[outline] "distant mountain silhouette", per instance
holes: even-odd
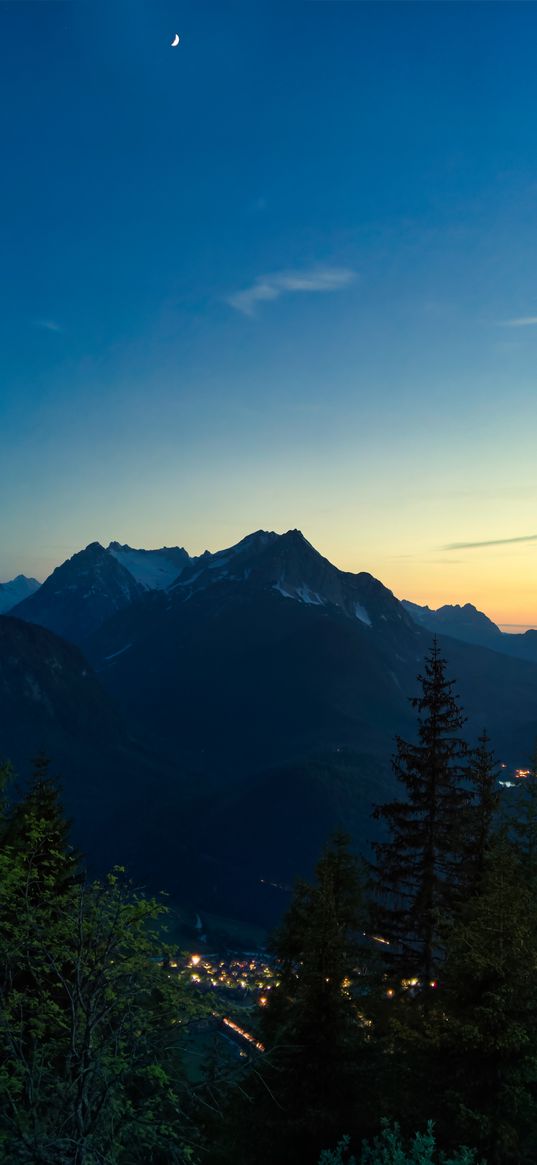
[[[483,613],[470,603],[463,605],[445,605],[435,610],[405,600],[401,603],[405,609],[418,624],[435,634],[445,634],[465,642],[486,646],[502,653],[537,662],[537,632],[532,630],[522,633],[505,633]]]
[[[39,589],[40,584],[36,579],[19,574],[16,578],[8,582],[0,583],[0,614],[7,614],[14,606]]]
[[[497,625],[470,603],[463,605],[445,605],[435,610],[403,600],[402,604],[408,612],[418,623],[434,633],[451,635],[466,642],[479,644],[501,650],[502,633]]]

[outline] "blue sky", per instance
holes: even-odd
[[[298,3],[169,3],[164,0],[20,0],[0,3],[0,56],[2,180],[0,316],[1,579],[22,570],[42,577],[59,561],[93,539],[149,546],[180,543],[193,552],[227,545],[257,527],[281,530],[296,526],[339,566],[372,571],[399,594],[423,602],[476,601],[502,622],[534,621],[537,541],[502,542],[536,535],[537,321],[537,8],[525,3],[357,3],[333,0]]]

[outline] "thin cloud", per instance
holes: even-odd
[[[525,317],[517,317],[503,321],[503,326],[515,328],[537,326],[537,316],[527,316]]]
[[[35,326],[41,329],[56,333],[62,333],[63,329],[61,325],[53,320],[48,319],[44,320],[39,320],[35,321]]]
[[[258,277],[252,285],[228,297],[226,302],[236,310],[248,316],[253,316],[257,305],[262,302],[272,301],[287,293],[320,292],[333,292],[348,286],[355,278],[355,272],[348,268],[324,267],[305,271],[284,271]]]
[[[537,542],[537,534],[493,540],[473,542],[452,543],[444,545],[440,549],[444,551],[462,550],[521,543]]]

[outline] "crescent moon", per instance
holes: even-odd
[[[171,47],[176,47],[178,46],[180,42],[180,38],[178,34],[176,33],[171,43]]]

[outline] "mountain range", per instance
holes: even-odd
[[[481,645],[506,654],[537,661],[537,631],[532,629],[522,633],[505,633],[483,613],[470,603],[463,605],[445,605],[435,610],[404,600],[402,605],[417,623],[434,634],[447,635],[465,642]]]
[[[60,758],[69,771],[69,802],[85,844],[94,845],[96,806],[100,817],[98,853],[103,860],[127,860],[135,872],[183,899],[187,882],[195,887],[197,905],[259,919],[272,912],[284,886],[309,869],[330,829],[343,824],[362,845],[372,836],[371,805],[394,793],[390,758],[395,734],[415,734],[415,718],[409,703],[433,633],[437,633],[466,712],[469,740],[488,726],[501,761],[513,768],[525,764],[533,746],[537,722],[537,664],[531,654],[532,636],[506,636],[472,606],[431,610],[400,601],[371,574],[342,572],[314,549],[298,530],[280,534],[259,530],[224,551],[192,558],[181,547],[144,552],[114,543],[105,548],[95,542],[56,569],[40,588],[0,621],[10,651],[1,642],[4,687],[14,671],[12,711],[0,719],[1,752],[17,754],[43,745],[43,706],[50,701],[59,733],[49,731],[47,747],[59,756],[62,723],[73,723]],[[73,673],[72,696],[58,686],[58,666],[39,671],[38,716],[31,683],[22,682],[53,642],[64,677]],[[87,788],[88,756],[98,759],[102,740],[100,773]],[[72,701],[94,730],[76,732]]]

